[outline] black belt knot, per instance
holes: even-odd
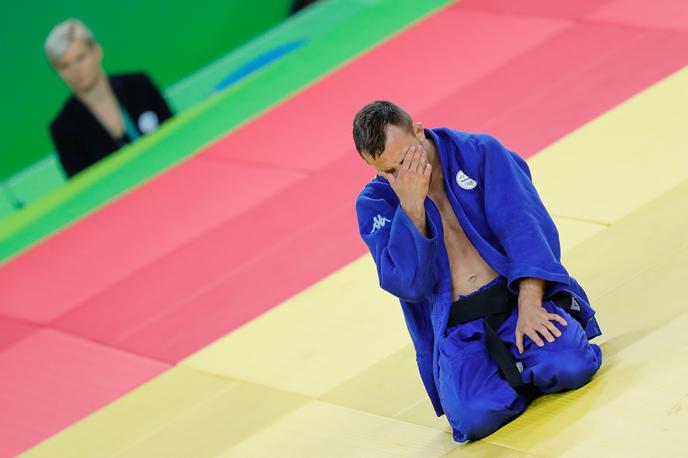
[[[499,338],[497,331],[512,312],[518,301],[518,297],[509,290],[506,279],[502,278],[491,286],[452,303],[447,328],[482,318],[486,335],[486,347],[491,358],[495,361],[506,380],[515,390],[532,397],[536,396],[539,390],[533,386],[524,384],[521,375],[523,368],[522,364],[516,361],[503,341]],[[552,298],[557,305],[575,315],[580,309],[578,302],[567,294],[561,293]]]

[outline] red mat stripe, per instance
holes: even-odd
[[[0,353],[14,344],[35,332],[38,328],[34,325],[11,318],[0,315]]]
[[[89,298],[114,285],[133,272],[183,244],[200,236],[225,221],[241,214],[264,201],[275,197],[281,189],[302,179],[307,174],[258,165],[234,164],[224,161],[208,161],[192,158],[149,183],[107,206],[27,252],[0,268],[0,288],[3,298],[0,302],[0,313],[27,321],[46,324]]]

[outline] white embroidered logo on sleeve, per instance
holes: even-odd
[[[472,190],[477,186],[477,182],[473,179],[460,170],[457,174],[456,177],[457,184],[463,189],[468,190]]]
[[[386,218],[379,214],[373,218],[373,227],[369,234],[371,234],[385,226],[386,222],[391,222],[391,220]]]

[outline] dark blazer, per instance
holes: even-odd
[[[70,177],[132,141],[126,134],[120,139],[113,139],[107,130],[86,106],[72,95],[66,102],[59,113],[50,125],[51,136],[66,175]],[[173,116],[171,111],[158,89],[144,72],[109,76],[112,88],[119,103],[125,109],[139,133],[143,135],[155,129],[158,125]]]

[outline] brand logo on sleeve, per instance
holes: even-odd
[[[460,170],[457,174],[456,177],[457,184],[463,189],[468,190],[472,190],[477,186],[477,182],[473,179]]]
[[[370,230],[370,234],[372,234],[383,227],[384,227],[387,222],[391,222],[391,220],[386,218],[379,214],[373,218],[373,227],[371,231]]]

